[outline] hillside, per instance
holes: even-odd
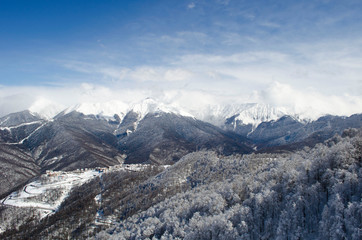
[[[16,216],[23,214],[23,221],[18,218],[17,228],[6,231],[0,236],[4,239],[19,238],[65,238],[82,239],[95,235],[97,239],[145,239],[149,238],[162,239],[291,239],[295,238],[310,239],[360,239],[361,188],[362,131],[355,129],[343,131],[342,136],[335,136],[324,143],[294,153],[274,154],[257,154],[224,156],[211,151],[201,151],[188,154],[173,165],[166,168],[145,167],[137,170],[121,168],[98,174],[83,184],[73,188],[55,213],[42,218],[29,219],[34,213],[3,206],[1,212],[3,218],[11,212]],[[6,217],[10,221],[16,221],[12,218]]]

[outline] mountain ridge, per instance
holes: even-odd
[[[84,214],[83,210],[87,209],[90,223],[109,225],[108,220],[125,219],[162,201],[167,197],[187,189],[192,191],[211,179],[223,179],[227,182],[232,171],[239,177],[240,172],[235,166],[245,167],[246,173],[254,169],[244,164],[246,158],[258,157],[267,164],[276,159],[272,154],[276,154],[280,157],[287,156],[296,152],[333,145],[342,136],[356,136],[362,127],[362,114],[356,114],[349,117],[324,116],[314,121],[302,122],[296,117],[285,115],[275,120],[261,122],[255,129],[251,123],[245,124],[235,116],[227,121],[223,128],[190,116],[184,116],[160,107],[152,99],[143,103],[121,117],[116,113],[112,118],[102,115],[84,114],[75,110],[60,113],[52,119],[44,120],[28,111],[15,113],[0,119],[0,196],[6,197],[2,200],[10,203],[26,195],[36,202],[43,199],[53,201],[64,195],[61,189],[49,189],[37,196],[31,195],[37,183],[33,179],[39,179],[45,183],[55,174],[61,179],[73,171],[81,173],[85,171],[91,178],[78,187],[74,186],[68,196],[59,207],[60,213],[52,213],[47,220],[31,219],[37,211],[30,208],[24,210],[14,206],[1,206],[0,214],[6,215],[16,210],[17,214],[13,219],[22,219],[22,214],[31,222],[36,223],[34,233],[41,234],[42,229],[54,228],[58,219],[66,220],[68,215],[75,221],[81,220]],[[134,166],[143,166],[145,170],[140,172],[128,171],[118,171],[103,175],[102,172],[124,166],[125,163]],[[268,120],[278,115],[264,107],[251,104],[248,109],[261,107],[261,114],[257,114],[254,120],[266,116]],[[170,172],[155,176],[154,180],[145,181],[158,172],[157,168],[164,168],[172,164]],[[1,232],[14,226],[10,221],[0,228]],[[219,188],[225,190],[225,200],[231,200],[228,188]],[[225,169],[225,159],[230,159],[229,166]],[[247,197],[240,188],[239,197]],[[170,184],[164,184],[163,177],[166,181],[171,180]],[[250,164],[258,164],[258,161],[251,161]],[[245,182],[241,180],[238,189]],[[256,180],[252,173],[250,179]],[[92,206],[90,210],[83,206]],[[13,234],[17,231],[3,234]],[[239,163],[233,160],[240,159]],[[156,167],[156,172],[151,170]]]
[[[15,145],[27,151],[30,151],[43,171],[48,169],[63,170],[73,170],[77,168],[113,165],[123,161],[130,163],[139,163],[152,162],[156,164],[172,164],[185,154],[199,150],[213,150],[227,155],[235,153],[251,153],[252,149],[266,151],[274,149],[295,149],[306,144],[311,146],[327,139],[349,127],[360,128],[362,124],[361,114],[357,114],[350,117],[324,116],[314,121],[302,121],[295,116],[281,115],[284,113],[265,105],[251,104],[237,107],[236,105],[223,112],[225,117],[230,112],[243,110],[245,111],[225,120],[224,125],[220,127],[208,122],[200,120],[191,115],[185,116],[179,111],[175,113],[172,108],[159,104],[152,99],[148,99],[134,106],[122,117],[115,113],[112,117],[91,114],[87,115],[72,109],[62,112],[50,120],[44,120],[37,115],[28,111],[11,114],[0,119],[0,141]],[[261,122],[257,125],[241,121],[242,114],[249,117],[255,114],[252,120]],[[80,160],[86,157],[88,161]]]
[[[314,121],[327,114],[321,113],[299,113],[283,107],[274,106],[266,103],[242,103],[208,104],[203,107],[195,108],[191,106],[182,106],[176,103],[161,101],[151,98],[146,98],[142,100],[134,102],[125,102],[116,100],[104,102],[84,102],[63,109],[54,114],[54,107],[50,105],[48,110],[44,107],[40,109],[31,108],[31,112],[35,115],[42,116],[42,118],[48,120],[53,118],[60,114],[66,114],[75,111],[80,112],[86,115],[93,115],[113,121],[116,114],[121,121],[130,111],[136,112],[139,116],[140,120],[149,113],[160,112],[170,112],[184,116],[192,117],[210,123],[219,127],[225,127],[226,122],[235,128],[239,125],[251,125],[251,129],[249,132],[253,131],[260,123],[275,120],[287,115],[292,117],[301,122],[307,122]],[[230,131],[230,126],[227,127]]]

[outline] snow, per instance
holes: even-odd
[[[21,191],[12,193],[7,197],[1,200],[4,205],[8,205],[20,207],[32,207],[36,208],[42,212],[43,217],[47,215],[52,212],[56,211],[62,202],[68,195],[70,191],[74,186],[78,186],[95,177],[101,173],[95,170],[86,170],[88,171],[80,172],[75,171],[71,172],[49,172],[48,174],[44,175],[45,181],[42,181],[41,178],[26,185],[25,185]],[[62,193],[54,202],[48,201],[47,196],[49,190],[55,190]]]
[[[141,171],[148,167],[148,165],[142,164],[121,164],[102,169],[97,169],[77,170],[69,172],[55,171],[49,171],[36,180],[27,184],[21,190],[12,193],[0,201],[2,204],[19,207],[31,207],[35,208],[41,212],[42,218],[56,211],[64,200],[75,186],[79,186],[94,178],[103,174],[103,172],[112,171]],[[98,201],[101,201],[101,194],[99,194],[94,198]],[[55,200],[51,201],[52,195],[58,195]],[[51,193],[52,190],[57,192],[57,194]],[[166,169],[169,166],[165,166]]]
[[[193,117],[194,116],[185,111],[173,105],[167,105],[163,103],[158,102],[151,98],[146,98],[146,99],[131,106],[130,110],[132,110],[140,115],[140,119],[142,119],[149,113],[155,113],[159,112],[172,113],[180,115],[189,117]]]
[[[194,118],[194,116],[187,112],[177,107],[172,105],[168,105],[158,102],[151,98],[147,98],[142,101],[134,104],[130,107],[129,111],[132,111],[138,114],[138,119],[136,123],[135,124],[135,128],[136,130],[139,123],[147,114],[152,113],[162,113],[160,112],[168,113],[172,113],[183,116],[187,117],[191,117]]]
[[[0,126],[4,123],[8,121],[9,119],[9,117],[6,117],[4,120],[0,121]]]
[[[120,118],[122,120],[128,111],[128,105],[123,102],[119,101],[109,101],[107,102],[103,102],[95,103],[87,102],[79,104],[76,105],[68,108],[64,111],[64,114],[67,114],[71,112],[76,111],[82,113],[86,115],[95,115],[108,119],[113,119],[113,117],[116,113]]]
[[[12,143],[7,143],[5,144],[12,145],[23,144],[25,140],[29,139],[31,136],[45,125],[47,124],[47,122],[41,121],[32,121],[34,122],[24,123],[20,124],[16,126],[6,127],[0,127],[0,130],[6,130],[10,132],[11,132],[12,129],[18,128],[24,126],[36,124],[38,124],[42,123],[41,125],[32,132],[26,137],[18,142]]]
[[[36,129],[30,134],[25,138],[20,141],[19,144],[23,144],[24,141],[28,139],[36,132],[40,129],[45,125],[48,123],[46,122],[44,123]]]
[[[97,203],[101,202],[101,193],[95,196],[97,197],[94,198]]]
[[[262,122],[267,121],[276,120],[285,115],[289,115],[289,113],[282,108],[273,107],[267,104],[253,103],[246,103],[244,104],[239,104],[217,105],[210,105],[205,109],[193,114],[199,119],[213,124],[219,126],[223,126],[226,119],[236,116],[234,120],[239,120],[246,125],[251,124],[255,128]]]
[[[207,104],[202,108],[194,108],[194,106],[185,106],[181,107],[180,103],[164,103],[151,98],[147,98],[139,102],[127,103],[117,100],[105,102],[86,102],[75,105],[63,110],[64,115],[73,111],[77,111],[86,115],[94,115],[108,119],[113,119],[115,114],[119,115],[121,122],[128,112],[133,111],[139,115],[136,125],[149,113],[160,113],[158,112],[172,113],[183,116],[195,118],[211,123],[218,126],[223,126],[226,119],[236,116],[235,120],[239,120],[246,125],[251,124],[255,128],[262,122],[276,120],[283,116],[288,115],[293,117],[299,121],[309,121],[317,118],[321,116],[319,113],[311,110],[308,112],[299,112],[280,107],[275,107],[267,104],[257,103],[246,103],[242,104],[238,103],[220,104]],[[54,106],[50,103],[40,101],[29,109],[38,113],[42,116],[51,116],[52,114],[60,112],[59,107],[54,110]]]
[[[65,114],[75,111],[82,113],[86,115],[95,115],[106,118],[112,118],[116,114],[120,117],[121,121],[128,112],[133,111],[139,114],[139,120],[141,120],[149,113],[155,113],[159,112],[174,113],[180,115],[190,117],[194,116],[186,111],[175,105],[158,102],[151,98],[147,98],[141,101],[128,104],[124,102],[116,100],[112,101],[104,102],[86,102],[75,105],[62,110],[54,111],[57,113],[62,112]],[[45,106],[41,110],[44,113],[40,113],[40,108],[32,107],[31,106],[31,110],[43,116],[45,115],[54,117],[57,114],[51,114],[50,108],[48,111]],[[46,104],[40,104],[38,105],[46,106]],[[51,108],[51,105],[48,106]]]
[[[23,123],[15,126],[7,127],[0,127],[0,130],[8,130],[9,132],[13,129],[21,127],[35,124],[42,123],[44,122],[42,121],[32,121],[34,122]],[[7,118],[6,120],[2,122],[2,123],[5,122],[6,122]],[[1,122],[0,124],[1,125]]]
[[[119,101],[112,101],[100,103],[83,103],[67,108],[64,112],[65,115],[73,111],[77,111],[86,115],[97,115],[106,118],[112,118],[116,114],[120,117],[121,121],[128,112],[132,111],[139,114],[139,122],[149,113],[155,113],[160,112],[173,113],[185,116],[189,116],[192,117],[192,115],[174,106],[170,105],[166,105],[162,103],[157,102],[151,98],[147,98],[142,101],[130,104],[129,105],[123,102]]]
[[[281,109],[272,107],[268,105],[262,104],[254,104],[249,108],[247,108],[239,113],[239,114],[236,118],[236,120],[240,120],[244,124],[248,125],[249,124],[253,125],[254,128],[263,122],[266,122],[279,119],[281,117],[287,115],[287,113]]]

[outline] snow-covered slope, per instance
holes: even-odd
[[[172,113],[183,116],[192,117],[211,123],[218,126],[223,126],[226,120],[232,117],[246,125],[251,124],[255,127],[262,122],[267,121],[276,120],[285,115],[291,115],[281,108],[276,108],[266,104],[252,103],[240,104],[214,105],[210,105],[204,109],[200,109],[197,111],[171,104],[166,104],[155,100],[151,98],[147,98],[139,102],[133,103],[128,105],[124,102],[116,101],[101,103],[84,103],[68,108],[64,113],[68,113],[74,111],[80,112],[86,115],[92,114],[107,118],[111,118],[116,114],[120,117],[121,121],[127,113],[131,111],[138,114],[138,121],[142,120],[148,113],[155,113],[159,112]]]
[[[108,119],[112,118],[116,115],[118,115],[120,121],[122,121],[126,114],[132,111],[138,115],[138,121],[140,121],[149,113],[155,113],[160,112],[173,113],[179,115],[191,117],[193,116],[180,108],[176,107],[172,105],[167,105],[163,103],[158,102],[151,98],[147,98],[139,102],[129,104],[119,101],[114,101],[99,103],[82,103],[68,108],[62,113],[67,114],[73,111],[79,112],[88,115],[94,115]]]
[[[21,207],[32,207],[41,211],[43,216],[56,211],[62,202],[69,193],[73,187],[78,186],[99,175],[99,171],[93,170],[88,170],[86,171],[62,172],[50,172],[44,175],[37,180],[25,185],[21,190],[12,193],[1,201],[2,205],[7,205]]]
[[[240,120],[243,124],[251,124],[254,126],[256,126],[263,122],[274,120],[276,120],[285,115],[289,115],[283,109],[271,107],[270,105],[260,104],[249,104],[247,108],[244,109],[244,110],[237,114],[236,120]]]
[[[151,98],[147,98],[141,101],[132,103],[127,103],[120,101],[96,102],[86,102],[75,105],[63,110],[62,114],[67,114],[73,111],[79,112],[88,115],[95,115],[107,119],[112,119],[117,115],[120,122],[131,111],[138,115],[138,122],[142,120],[148,113],[155,113],[159,112],[172,113],[183,116],[192,117],[222,127],[228,119],[232,118],[235,123],[247,125],[250,124],[255,128],[262,122],[276,120],[283,116],[288,115],[292,116],[299,120],[305,120],[297,116],[297,113],[287,111],[285,108],[272,107],[271,105],[258,103],[248,103],[240,104],[236,103],[215,105],[211,104],[202,108],[196,108],[193,106],[181,106],[180,103],[164,103]],[[51,109],[39,108],[39,115],[49,118],[49,116],[55,113],[59,113],[59,110],[55,111],[51,104],[49,105]],[[37,107],[31,109],[36,112]]]
[[[34,208],[40,212],[42,217],[46,216],[57,211],[64,200],[67,197],[74,187],[79,186],[96,177],[100,177],[103,172],[126,171],[142,171],[147,168],[148,165],[142,164],[134,164],[130,165],[122,164],[106,168],[89,169],[83,170],[67,171],[49,171],[45,174],[42,175],[37,179],[25,185],[21,190],[13,192],[5,198],[0,200],[0,203],[3,205],[19,207]],[[164,168],[168,168],[167,164]]]
[[[244,104],[236,104],[220,105],[210,106],[203,111],[201,111],[195,116],[204,121],[209,122],[218,126],[223,126],[228,119],[233,118],[234,124],[238,121],[240,123],[246,125],[251,124],[254,128],[262,122],[276,120],[285,115],[291,115],[282,108],[276,108],[266,104],[252,103],[248,103]]]
[[[67,108],[64,112],[64,114],[71,113],[69,112],[76,111],[82,113],[86,115],[96,115],[107,118],[111,118],[112,117],[116,114],[122,119],[128,111],[129,106],[125,103],[120,101],[108,101],[110,102],[96,103],[83,103]]]
[[[27,110],[24,111],[10,114],[4,117],[0,118],[0,127],[6,128],[13,127],[18,127],[22,125],[26,125],[32,122],[36,122],[41,120],[41,119],[37,114]]]
[[[151,98],[147,98],[142,101],[135,104],[132,104],[129,110],[139,114],[140,119],[142,119],[149,113],[155,113],[159,112],[172,113],[179,115],[190,117],[194,116],[182,109],[173,105],[161,103],[162,102],[158,102]]]

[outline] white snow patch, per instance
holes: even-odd
[[[25,138],[20,141],[19,144],[23,144],[23,142],[31,137],[31,136],[45,125],[48,123],[46,122],[44,123],[36,129]]]
[[[218,126],[222,126],[225,124],[225,120],[235,116],[234,122],[233,123],[235,128],[236,120],[240,120],[243,124],[247,125],[250,124],[255,128],[262,122],[267,121],[276,120],[285,115],[290,115],[285,109],[281,108],[276,108],[266,104],[254,103],[246,103],[244,104],[239,104],[217,105],[210,105],[202,111],[195,112],[195,116],[199,119],[213,124]]]
[[[64,111],[64,114],[71,113],[69,112],[76,111],[82,113],[86,115],[98,115],[107,118],[113,118],[113,117],[116,113],[121,119],[122,120],[125,115],[128,111],[129,106],[123,102],[119,101],[108,101],[110,102],[94,103],[88,102],[79,104],[69,108]]]
[[[251,107],[247,108],[239,113],[235,120],[239,120],[244,124],[248,125],[249,124],[253,125],[253,129],[254,129],[261,123],[279,119],[283,116],[287,115],[286,111],[283,111],[285,110],[279,108],[275,108],[265,104],[253,104]]]
[[[70,191],[74,186],[78,186],[95,177],[101,173],[95,170],[64,172],[54,172],[50,171],[46,174],[42,175],[40,179],[30,183],[23,187],[21,191],[11,193],[10,195],[0,201],[5,205],[8,205],[20,207],[32,207],[36,208],[41,211],[43,217],[53,212],[57,211],[58,208],[63,201],[68,195]],[[53,201],[48,201],[52,190],[57,191],[57,199]]]
[[[148,113],[155,113],[159,112],[172,113],[180,115],[190,117],[194,116],[177,106],[172,105],[168,104],[168,105],[158,102],[150,98],[147,98],[142,101],[129,104],[119,101],[112,101],[100,103],[92,103],[88,102],[75,105],[64,110],[64,114],[67,114],[73,111],[77,111],[86,115],[94,115],[102,117],[106,119],[110,119],[115,120],[113,115],[117,114],[120,118],[121,122],[126,114],[131,111],[135,112],[139,115],[137,123],[143,119]]]
[[[73,187],[82,185],[93,178],[100,176],[105,172],[114,171],[143,171],[150,165],[144,164],[120,164],[122,165],[117,165],[106,168],[101,168],[81,170],[77,170],[69,172],[57,171],[49,171],[38,179],[26,185],[21,190],[12,193],[0,201],[2,204],[19,207],[32,207],[37,209],[40,211],[42,218],[54,212],[56,212],[63,201],[70,193]],[[101,201],[101,194],[99,194],[95,197],[96,201]],[[169,166],[165,166],[166,169]]]
[[[194,116],[186,111],[185,111],[178,107],[173,105],[168,105],[158,102],[151,98],[146,98],[146,99],[140,102],[131,105],[131,106],[127,112],[132,111],[138,114],[138,118],[134,125],[134,127],[136,130],[139,123],[147,114],[152,113],[171,113],[187,117],[191,117],[194,118]]]
[[[300,121],[306,120],[308,114],[292,112],[283,107],[274,107],[268,104],[256,103],[227,103],[215,104],[206,100],[203,103],[203,108],[195,108],[190,105],[185,105],[185,103],[174,101],[169,101],[166,103],[149,98],[143,100],[138,102],[128,103],[117,100],[105,102],[84,102],[68,108],[62,112],[65,114],[75,111],[88,115],[95,115],[110,120],[114,120],[114,115],[117,114],[122,122],[122,120],[128,112],[132,111],[138,114],[138,119],[135,125],[135,129],[137,127],[139,122],[149,113],[159,113],[163,112],[168,113],[172,113],[183,116],[195,118],[211,123],[218,126],[223,126],[226,119],[237,115],[235,120],[239,120],[244,124],[252,124],[254,129],[262,122],[267,121],[276,120],[285,115],[296,116],[294,117]]]
[[[7,117],[2,121],[0,122],[0,126],[4,123],[8,121],[9,119],[9,117]]]
[[[23,123],[15,126],[7,127],[0,127],[0,130],[6,130],[11,131],[12,129],[19,128],[19,127],[31,125],[41,123],[44,121],[32,121],[34,122]],[[1,123],[6,122],[6,120],[4,121]]]
[[[130,111],[131,110],[132,110],[140,115],[140,119],[142,119],[149,113],[155,113],[159,112],[172,113],[180,115],[190,117],[194,117],[191,114],[183,110],[178,107],[172,105],[168,105],[158,102],[151,98],[146,98],[146,99],[138,103],[131,105]]]
[[[101,193],[95,196],[97,197],[94,198],[97,203],[99,203],[100,202],[102,197],[101,194]]]

